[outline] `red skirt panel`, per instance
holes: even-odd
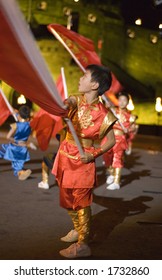
[[[86,207],[91,205],[92,201],[92,189],[88,188],[77,188],[79,189],[73,188],[75,189],[67,188],[60,188],[60,206],[67,209],[79,210]]]

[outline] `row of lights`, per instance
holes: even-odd
[[[156,44],[158,42],[159,36],[155,34],[150,34],[149,37],[149,39],[152,44]],[[134,39],[136,35],[134,30],[133,30],[129,28],[128,30],[127,28],[127,35],[130,39]],[[162,32],[160,32],[160,38],[162,38]]]
[[[141,24],[142,26],[142,20],[143,19],[139,18],[135,20],[135,24],[140,26]],[[159,29],[162,29],[162,23],[159,24]]]
[[[158,114],[162,112],[162,102],[161,97],[158,97],[156,98],[155,109]],[[135,107],[134,106],[133,101],[130,95],[129,96],[129,102],[127,106],[127,108],[129,111],[133,111]]]
[[[156,98],[155,109],[157,113],[158,121],[158,125],[159,123],[159,119],[160,121],[159,117],[161,116],[162,108],[161,97],[158,97]],[[22,105],[26,104],[27,101],[26,100],[25,96],[21,94],[18,98],[17,100],[17,104],[20,105]],[[129,95],[129,102],[127,106],[127,108],[129,111],[133,111],[135,107],[133,103],[133,99],[132,101],[131,95]]]
[[[155,34],[150,34],[149,37],[149,39],[152,44],[156,44],[158,42],[159,36]],[[136,35],[134,30],[133,30],[129,28],[128,30],[127,28],[127,35],[130,39],[134,39]]]

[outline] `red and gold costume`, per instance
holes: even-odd
[[[104,153],[103,157],[105,164],[105,166],[108,168],[110,175],[116,176],[114,182],[116,183],[120,183],[121,169],[123,166],[123,158],[124,152],[128,147],[128,141],[129,135],[133,134],[132,123],[132,116],[130,112],[125,108],[126,109],[121,109],[118,107],[116,107],[115,110],[116,115],[120,123],[117,121],[114,125],[113,127],[116,141],[116,144],[110,150],[105,153]],[[121,122],[125,129],[127,129],[127,133],[124,132],[120,124]]]
[[[61,206],[69,210],[68,212],[72,219],[75,230],[79,233],[78,242],[81,243],[86,243],[89,235],[90,211],[90,205],[92,202],[92,189],[96,184],[96,175],[95,162],[83,163],[80,159],[80,155],[78,149],[70,132],[68,131],[65,139],[61,144],[59,148],[58,154],[57,154],[52,172],[55,176],[58,182],[60,189],[60,202]],[[73,124],[76,132],[78,136],[84,152],[91,153],[95,153],[95,144],[97,140],[101,141],[106,134],[109,128],[116,120],[114,116],[97,98],[90,104],[87,103],[84,96],[76,96],[76,106],[71,109],[69,113],[69,117]]]
[[[78,149],[70,132],[68,130],[65,140],[61,144],[58,153],[56,157],[55,162],[52,173],[54,173],[62,192],[62,189],[68,189],[68,195],[69,197],[70,190],[74,190],[74,194],[79,188],[79,192],[82,193],[82,189],[86,189],[86,192],[94,187],[96,183],[96,177],[95,162],[86,163],[82,163],[80,159],[80,155]],[[70,109],[69,116],[71,119],[82,146],[85,152],[92,153],[94,152],[95,148],[94,146],[96,141],[100,140],[101,141],[106,134],[108,129],[116,120],[113,114],[100,102],[98,98],[94,100],[94,102],[90,104],[86,103],[86,99],[82,96],[77,96],[76,99],[77,106],[71,110]],[[66,199],[66,201],[61,201],[61,206],[66,208],[70,208],[75,209],[84,207],[91,203],[91,196],[86,194],[87,200],[81,201],[77,199],[72,202],[71,199]]]

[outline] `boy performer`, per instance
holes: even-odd
[[[128,146],[127,138],[129,138],[129,134],[132,133],[135,127],[135,126],[131,124],[134,123],[134,119],[131,114],[130,111],[127,110],[127,106],[129,101],[129,96],[128,94],[124,92],[120,92],[118,96],[119,107],[114,108],[116,115],[118,119],[123,126],[123,128],[119,123],[119,122],[116,122],[113,128],[114,130],[115,137],[116,143],[112,149],[106,152],[103,156],[104,161],[110,175],[108,177],[106,183],[108,184],[107,189],[110,190],[120,189],[120,184],[121,172],[123,165],[123,160],[124,152],[127,150]]]
[[[111,85],[111,73],[106,67],[97,65],[89,65],[86,69],[85,74],[80,78],[79,85],[79,92],[84,94],[80,96],[70,96],[65,102],[69,109],[69,117],[73,124],[81,144],[84,151],[84,156],[80,156],[78,149],[70,132],[71,131],[67,131],[66,138],[61,144],[54,163],[53,172],[58,182],[60,189],[60,204],[62,207],[67,209],[74,225],[74,230],[70,231],[65,237],[61,238],[62,241],[71,242],[78,241],[66,249],[61,250],[60,254],[65,257],[70,258],[86,257],[91,255],[91,251],[88,245],[88,240],[90,228],[91,211],[90,206],[92,202],[92,189],[96,184],[95,158],[101,155],[112,147],[115,143],[115,139],[112,127],[116,120],[113,114],[100,102],[99,98],[104,92],[108,90]],[[95,147],[95,141],[97,140],[101,141],[105,135],[108,139],[107,142],[102,146]]]
[[[12,168],[14,172],[14,175],[19,177],[17,178],[20,180],[25,180],[29,177],[31,173],[31,169],[23,170],[24,164],[25,162],[30,160],[30,157],[29,152],[27,146],[27,141],[29,136],[31,132],[30,121],[29,123],[30,113],[30,108],[24,105],[20,107],[17,117],[18,118],[18,122],[11,124],[11,128],[6,137],[11,142],[8,144],[4,144],[0,145],[0,158],[11,161],[12,165]]]

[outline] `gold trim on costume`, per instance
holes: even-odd
[[[86,110],[84,105],[78,108],[78,117],[81,130],[82,129],[86,129],[91,126],[94,126],[94,122],[92,120],[93,118],[91,114],[91,110],[90,108],[86,108]]]
[[[87,148],[91,147],[92,145],[93,147],[93,140],[79,137],[79,140],[82,146],[82,147]],[[66,140],[70,143],[76,146],[77,146],[73,137],[71,133],[67,132],[66,136]]]
[[[119,136],[124,135],[124,131],[118,129],[114,129],[114,134],[118,136],[119,134]]]
[[[105,136],[108,129],[112,124],[114,124],[117,119],[111,111],[109,111],[105,117],[102,124],[100,128],[99,137],[101,139]]]
[[[59,152],[69,158],[72,159],[78,160],[79,158],[80,157],[74,156],[73,156],[62,150],[59,151]]]
[[[79,98],[78,96],[78,117],[79,121],[80,129],[88,129],[86,128],[94,126],[93,117],[91,114],[92,109],[93,110],[95,111],[99,111],[99,108],[95,105],[99,103],[99,99],[97,98],[95,98],[89,105],[86,101],[86,98],[84,96],[80,96]]]

